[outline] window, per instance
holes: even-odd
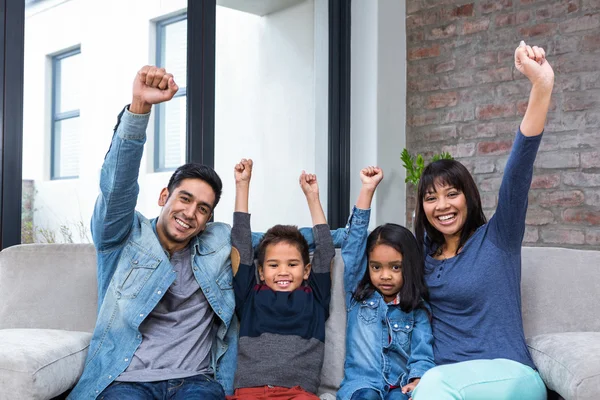
[[[79,47],[77,49],[62,53],[53,57],[52,61],[53,95],[52,108],[51,173],[51,179],[77,178],[79,174],[80,132],[80,95],[79,91],[80,75],[80,63],[81,53]]]
[[[173,100],[160,104],[157,108],[155,116],[155,171],[172,170],[185,163],[186,155],[186,95],[187,61],[187,22],[186,13],[157,23],[157,66],[164,67],[169,72],[173,74],[179,89]]]

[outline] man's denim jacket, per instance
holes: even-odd
[[[139,327],[174,281],[176,276],[154,230],[155,221],[150,221],[135,210],[139,188],[137,180],[146,137],[145,132],[150,115],[136,115],[125,110],[120,116],[110,148],[105,158],[100,177],[100,193],[95,206],[91,227],[97,253],[98,309],[97,321],[89,348],[84,371],[78,383],[71,393],[69,399],[95,398],[128,367],[131,359],[142,340]],[[238,323],[234,313],[235,300],[232,287],[230,227],[222,223],[212,223],[200,234],[192,239],[193,269],[197,281],[216,316],[217,332],[211,355],[211,365],[216,379],[224,388],[227,395],[232,393],[237,354]]]
[[[342,246],[342,255],[344,263],[344,285],[347,313],[346,353],[344,377],[337,395],[338,399],[350,399],[353,393],[362,388],[371,388],[380,392],[383,398],[391,388],[405,386],[412,378],[420,378],[426,371],[435,366],[433,360],[433,337],[428,315],[425,310],[419,309],[406,313],[401,310],[399,305],[388,305],[380,293],[376,291],[369,297],[359,303],[354,299],[353,294],[364,275],[367,267],[366,243],[367,239],[370,210],[365,210],[354,207]]]

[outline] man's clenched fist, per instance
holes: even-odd
[[[130,113],[143,114],[150,112],[152,105],[167,101],[173,98],[179,88],[175,83],[172,74],[166,72],[165,68],[160,68],[153,66],[144,66],[137,74],[134,80],[133,87],[133,98],[129,109]]]

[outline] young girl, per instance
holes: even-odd
[[[347,323],[345,374],[336,398],[344,400],[357,399],[395,400],[408,398],[424,373],[433,367],[433,339],[428,313],[423,299],[427,297],[427,289],[424,282],[423,258],[412,232],[399,225],[387,224],[377,227],[367,238],[371,201],[376,188],[383,177],[383,171],[377,167],[367,167],[360,172],[362,186],[356,205],[350,218],[347,236],[342,245],[342,255],[345,266],[344,284],[348,314]]]
[[[532,179],[534,161],[539,147],[553,87],[554,75],[542,48],[527,46],[522,42],[515,52],[515,67],[528,78],[532,86],[527,109],[519,128],[503,176],[495,215],[487,222],[483,213],[479,193],[472,177],[463,165],[453,160],[442,160],[432,163],[424,169],[419,185],[418,194],[419,202],[416,215],[416,235],[423,245],[426,258],[426,281],[429,287],[435,339],[434,353],[436,363],[441,365],[427,372],[413,395],[415,400],[443,399],[546,400],[546,389],[528,351],[523,330],[520,289],[521,265],[521,244],[524,234],[529,189]]]

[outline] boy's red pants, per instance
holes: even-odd
[[[305,400],[319,400],[319,397],[311,393],[306,391],[299,386],[291,387],[293,388],[270,386],[265,386],[263,387],[257,387],[236,389],[233,396],[226,396],[227,400]]]

